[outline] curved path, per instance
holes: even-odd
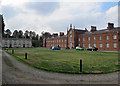
[[[3,67],[2,78],[3,79],[2,82],[4,84],[117,84],[118,82],[118,72],[106,74],[91,75],[89,74],[68,74],[58,73],[48,72],[36,69],[35,69],[24,64],[23,64],[15,59],[14,58],[3,51],[2,56]]]

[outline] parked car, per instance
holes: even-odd
[[[95,47],[89,47],[91,48],[87,48],[87,50],[92,51],[97,51],[99,49]]]
[[[84,49],[78,46],[77,45],[76,50],[84,50]]]
[[[53,45],[52,50],[60,50],[60,47],[54,47]]]
[[[71,48],[67,48],[65,49],[69,49]]]

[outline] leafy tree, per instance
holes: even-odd
[[[5,32],[6,33],[6,37],[9,38],[10,38],[10,37],[12,33],[8,28]]]
[[[29,31],[27,29],[24,34],[25,38],[29,38]]]
[[[34,32],[32,32],[33,37],[32,38],[34,41],[36,38],[36,33]]]
[[[18,35],[19,38],[23,38],[23,31],[21,30],[19,30]]]
[[[39,35],[37,33],[36,37],[36,40],[39,40]]]
[[[2,37],[4,37],[4,28],[5,26],[3,16],[1,14],[2,18]]]
[[[31,30],[29,33],[30,37],[31,40],[33,36],[33,32]]]
[[[35,47],[40,47],[40,43],[39,40],[32,40],[32,46]]]
[[[16,29],[13,33],[13,37],[16,38],[18,38],[18,31]]]
[[[44,31],[41,33],[43,38],[45,37],[46,38],[50,35],[52,35],[48,32],[44,32]]]
[[[40,43],[40,47],[44,46],[43,45],[43,37],[41,35],[39,39]]]

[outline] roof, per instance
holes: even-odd
[[[32,40],[27,38],[25,38],[27,39],[23,38],[1,38],[4,40]]]
[[[64,35],[62,36],[51,37],[48,37],[48,39],[57,38],[67,37],[67,35]]]
[[[87,30],[76,29],[72,29],[75,31],[85,31]]]
[[[111,31],[120,30],[120,27],[116,27],[114,28],[109,29],[111,30],[105,29],[99,30],[92,32],[88,31],[90,32],[85,32],[85,34],[89,34],[102,32]]]

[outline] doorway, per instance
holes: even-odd
[[[23,48],[25,48],[25,44],[23,44]]]
[[[10,43],[9,48],[12,48],[12,44],[11,45]]]

